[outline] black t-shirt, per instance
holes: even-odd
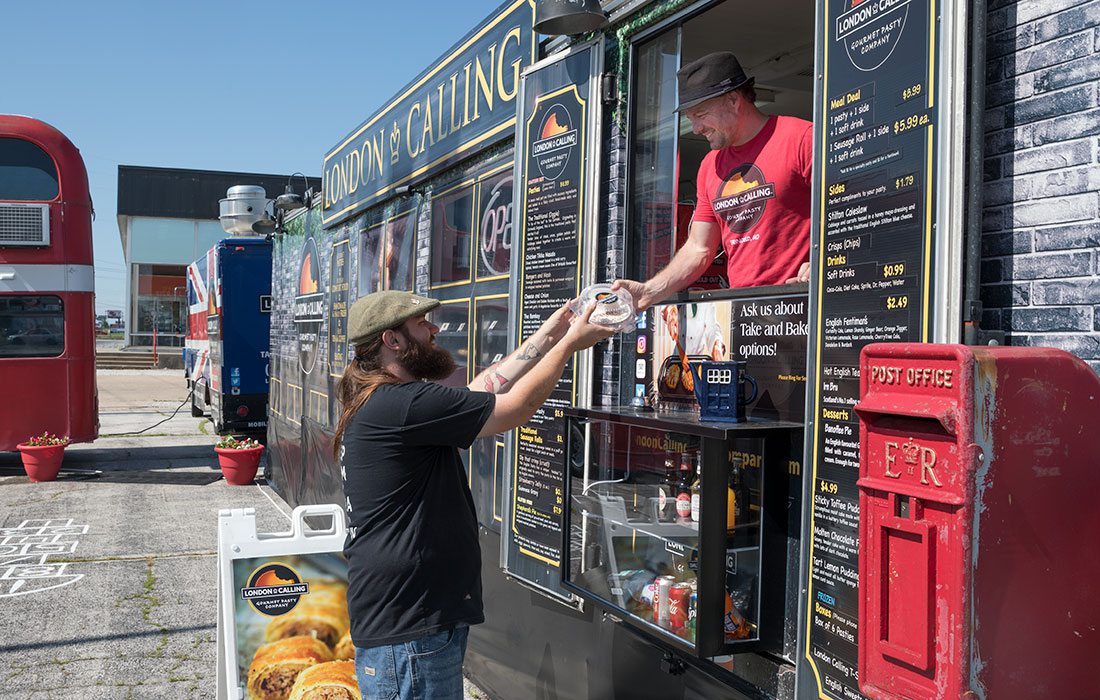
[[[356,646],[365,648],[408,641],[456,624],[476,624],[484,621],[481,584],[481,561],[475,507],[458,450],[469,448],[492,413],[496,395],[421,382],[381,385],[350,422],[343,437],[341,463],[350,528],[345,554],[349,563],[348,605],[351,618],[351,636]]]

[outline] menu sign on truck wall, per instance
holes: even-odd
[[[517,168],[520,240],[512,269],[517,271],[513,328],[519,329],[517,344],[535,332],[557,309],[578,295],[581,285],[581,265],[584,222],[587,215],[589,179],[590,97],[593,51],[591,46],[525,74],[518,133],[520,150]],[[559,588],[565,515],[564,510],[566,426],[564,408],[574,405],[578,390],[576,360],[571,358],[550,397],[529,422],[515,432],[513,442],[514,462],[509,476],[505,562],[507,571],[558,596],[569,597]]]
[[[874,342],[917,342],[929,340],[931,274],[936,198],[938,41],[937,0],[824,0],[817,37],[822,55],[823,86],[817,124],[818,210],[814,212],[816,241],[819,245],[810,406],[813,429],[808,490],[809,527],[805,529],[807,588],[804,662],[809,668],[801,697],[860,698],[857,667],[858,591],[858,501],[859,423],[853,408],[859,397],[859,357],[862,347]]]

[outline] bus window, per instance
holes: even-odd
[[[0,358],[33,357],[55,357],[61,355],[64,349],[64,320],[63,305],[60,297],[50,295],[22,296],[0,296]]]
[[[59,190],[57,169],[51,157],[36,145],[21,139],[0,137],[0,200],[15,201],[51,201],[58,196]]]

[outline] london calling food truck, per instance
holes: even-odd
[[[898,397],[877,400],[871,376],[916,377],[905,392],[959,392],[966,367],[1003,365],[1004,388],[1013,381],[1006,357],[951,351],[904,370],[877,343],[1059,344],[1097,366],[1099,333],[1091,324],[1096,290],[1077,278],[1095,276],[1097,211],[1081,203],[1090,181],[1079,130],[1097,130],[1081,62],[1055,73],[1055,52],[1085,61],[1094,51],[1089,16],[1071,9],[929,0],[779,0],[769,3],[609,0],[605,27],[576,37],[536,33],[537,16],[564,3],[506,2],[323,155],[323,192],[275,233],[268,438],[275,488],[292,504],[343,503],[339,471],[331,457],[336,383],[349,357],[347,311],[357,297],[383,288],[409,289],[440,299],[437,342],[455,355],[457,387],[510,351],[552,311],[592,282],[649,278],[666,264],[685,236],[697,195],[695,173],[709,146],[676,111],[676,69],[714,50],[733,50],[755,81],[759,109],[814,121],[811,283],[724,290],[723,264],[715,264],[693,287],[638,316],[635,327],[570,363],[550,400],[529,424],[511,434],[479,439],[464,457],[479,514],[487,622],[473,629],[465,670],[494,698],[788,698],[935,697],[951,686],[981,697],[1006,697],[1004,668],[1021,658],[984,658],[978,626],[926,624],[958,599],[958,619],[980,620],[988,601],[959,591],[984,591],[979,563],[990,542],[958,524],[965,514],[984,524],[974,497],[994,503],[993,492],[970,488],[951,496],[884,485],[868,472],[862,432],[913,430],[887,447],[887,478],[912,458],[918,476],[945,485],[920,436],[932,415],[940,437],[964,434],[967,396],[955,395],[950,413],[904,414]],[[741,422],[700,421],[690,365],[732,359],[756,385]],[[1086,682],[1072,671],[1100,641],[1087,625],[1030,654],[1031,697],[1069,697],[1052,690]],[[873,588],[874,550],[888,563],[914,541],[930,560],[907,581],[939,577],[952,553],[972,552],[968,574],[939,588]],[[861,529],[876,498],[893,505],[885,548]],[[1069,366],[1078,385],[1096,380],[1084,363],[1063,353],[1042,367]],[[925,514],[953,509],[955,525],[923,526]],[[1013,427],[1005,400],[984,418]],[[908,605],[882,613],[869,590]],[[1096,613],[1069,593],[1063,604],[1090,620]],[[960,547],[928,554],[933,531]],[[984,455],[998,455],[998,431],[988,430]],[[1088,227],[1074,234],[1066,224],[1076,212]],[[1038,458],[1016,440],[1015,457]],[[972,389],[997,397],[998,382]]]

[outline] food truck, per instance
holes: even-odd
[[[210,416],[217,434],[265,432],[268,385],[268,346],[270,295],[271,243],[261,237],[225,238],[188,266],[186,283],[189,308],[188,335],[184,352],[185,377],[191,390],[192,416]]]
[[[1066,188],[1088,174],[1063,172],[1054,185],[1067,199],[1016,204],[1015,174],[1055,169],[1077,147],[1039,95],[1032,102],[1001,94],[987,107],[985,85],[1006,82],[1013,52],[1083,30],[1082,16],[1039,11],[930,0],[789,0],[752,4],[718,0],[571,2],[512,0],[487,17],[323,154],[323,191],[274,232],[268,441],[275,489],[292,505],[344,502],[331,441],[339,413],[335,387],[349,358],[348,309],[357,297],[382,289],[408,289],[442,300],[432,319],[459,367],[448,381],[460,387],[527,337],[548,315],[591,283],[649,278],[669,262],[690,223],[698,167],[709,147],[676,110],[677,68],[712,51],[733,50],[755,83],[758,108],[813,121],[810,283],[725,290],[722,264],[711,266],[700,283],[638,315],[634,327],[574,359],[539,414],[512,434],[480,438],[464,456],[480,523],[486,622],[472,629],[465,671],[494,698],[861,698],[1012,697],[1012,669],[1022,651],[994,635],[998,570],[1013,571],[1054,539],[1078,538],[1028,519],[1031,552],[997,550],[1014,515],[1003,488],[1044,490],[1044,509],[1095,475],[1034,482],[1068,456],[1086,455],[1073,439],[1095,427],[1096,342],[1087,287],[1058,277],[1092,273],[1095,251],[1061,253],[1096,241],[1053,224],[1097,215]],[[1088,681],[1079,672],[1098,643],[1095,607],[1075,589],[1057,603],[1083,623],[1062,624],[1050,646],[1028,650],[1029,697],[1065,697]],[[1064,419],[1049,410],[1023,434],[1027,407],[1006,394],[1042,385],[1030,405],[1083,390]],[[1091,564],[1064,556],[1028,579],[1037,598]],[[1064,105],[1078,104],[1072,76],[1044,72],[1028,85]],[[732,420],[708,420],[698,387],[733,385]],[[738,183],[748,208],[768,206],[767,173],[745,172]],[[1093,362],[1062,352],[976,346],[1006,341],[1018,345],[1057,344]],[[1030,607],[1013,584],[1002,601]],[[1087,533],[1096,516],[1085,514],[1073,533]],[[1036,72],[1054,64],[1035,56]]]

